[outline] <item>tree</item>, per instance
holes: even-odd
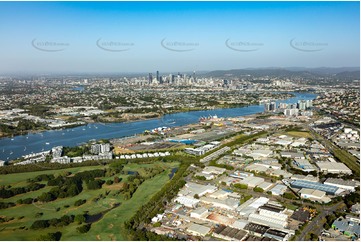
[[[311,240],[314,241],[318,241],[318,236],[316,234],[312,233],[310,235]]]
[[[80,206],[86,203],[86,202],[85,198],[84,200],[80,199],[76,201],[75,200],[74,206]]]
[[[56,198],[53,194],[49,192],[46,192],[44,193],[38,197],[38,200],[42,202],[49,202],[55,200]]]
[[[41,229],[49,227],[50,225],[48,221],[49,220],[37,220],[35,221],[34,221],[30,228],[33,229]]]
[[[122,179],[116,176],[115,178],[114,176],[114,183],[119,183],[121,180]]]
[[[253,188],[253,191],[256,192],[264,192],[264,190],[263,189],[259,187],[257,187]]]
[[[206,179],[206,177],[204,176],[194,176],[194,178],[198,180],[205,181]]]
[[[87,188],[90,190],[96,190],[101,188],[104,183],[104,181],[102,180],[91,180],[93,181],[89,181],[87,184]]]
[[[246,184],[242,184],[236,183],[238,184],[234,184],[233,187],[240,189],[247,189],[248,187],[248,185]]]
[[[78,222],[76,223],[81,224],[86,221],[86,216],[83,214],[78,214],[80,215],[76,215],[74,219],[74,222]]]
[[[91,226],[91,224],[87,224],[83,225],[79,227],[76,228],[77,231],[81,233],[86,233],[90,230]]]
[[[54,233],[50,233],[43,235],[41,235],[38,239],[38,240],[43,241],[59,241],[61,239],[62,233],[58,231],[59,232]]]
[[[199,195],[197,194],[195,194],[194,197],[195,199],[199,199]]]
[[[287,199],[296,199],[296,197],[293,193],[287,192],[283,194],[283,197]]]

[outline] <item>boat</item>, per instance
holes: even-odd
[[[47,142],[44,144],[48,145],[51,143]]]
[[[26,151],[26,145],[24,148],[24,151]]]

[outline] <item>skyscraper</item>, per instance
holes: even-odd
[[[148,84],[151,84],[153,79],[152,75],[153,74],[149,73],[148,82]]]
[[[156,74],[156,79],[159,83],[160,80],[159,79],[159,71],[157,71]]]

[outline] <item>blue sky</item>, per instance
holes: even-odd
[[[0,73],[13,72],[51,73],[68,72],[153,72],[157,70],[164,72],[229,69],[256,67],[332,67],[359,66],[360,56],[360,10],[359,2],[0,2],[0,63]]]

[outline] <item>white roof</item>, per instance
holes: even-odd
[[[207,197],[201,197],[200,200],[201,201],[205,203],[212,204],[213,206],[220,207],[228,209],[233,209],[237,208],[239,204],[239,200],[237,199],[230,198],[222,200],[223,199],[218,199]]]
[[[338,162],[321,162],[316,164],[321,168],[319,169],[333,170],[346,171],[350,171],[351,173],[351,171],[345,164]]]
[[[212,166],[206,166],[203,170],[202,172],[205,173],[220,174],[221,174],[227,170],[224,168],[220,168]]]
[[[259,207],[264,205],[265,204],[269,201],[269,199],[265,197],[261,197],[257,199],[249,205],[250,207],[259,208]]]
[[[187,230],[190,232],[191,232],[202,235],[206,235],[211,229],[208,227],[201,225],[192,223],[188,228]]]
[[[287,187],[287,186],[280,184],[278,184],[270,190],[272,192],[278,194],[282,194],[286,191]]]
[[[219,190],[209,195],[209,197],[214,198],[223,198],[227,197],[230,193],[223,190]]]
[[[244,179],[241,182],[241,183],[246,184],[250,186],[253,186],[254,187],[262,183],[263,181],[264,183],[264,179],[259,177],[248,177]]]
[[[196,194],[199,194],[197,195],[201,196],[207,193],[212,193],[216,191],[217,189],[218,188],[212,185],[203,185],[191,182],[187,182],[189,183],[186,183],[185,187],[183,187],[179,193],[180,193],[183,195],[192,197]]]
[[[292,141],[286,140],[277,140],[275,143],[275,144],[284,145],[284,146],[288,145],[292,143]]]
[[[209,210],[203,207],[200,207],[196,209],[191,212],[191,213],[199,215],[201,215],[208,211]]]
[[[251,171],[264,172],[268,170],[269,169],[269,165],[268,167],[264,165],[260,165],[256,163],[257,164],[252,164],[248,165],[245,169]]]
[[[266,191],[272,187],[273,185],[273,183],[266,182],[262,182],[262,183],[257,186],[257,187],[261,188]]]
[[[302,188],[299,192],[304,195],[307,195],[321,198],[326,195],[326,192],[325,192],[318,190],[310,189],[306,188]]]
[[[188,197],[180,196],[175,199],[175,201],[186,206],[191,207],[192,207],[198,204],[200,200]]]
[[[244,229],[244,228],[249,222],[245,220],[237,220],[232,224],[229,226],[237,229]]]

